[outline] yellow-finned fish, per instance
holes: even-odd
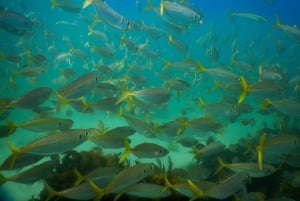
[[[131,152],[133,154],[137,157],[140,158],[155,158],[162,157],[168,154],[169,152],[168,150],[161,146],[157,144],[144,142],[144,143],[139,144],[132,148],[130,146],[129,141],[126,137],[124,140],[125,149],[123,153],[120,157],[119,159],[119,163],[123,162]]]
[[[66,130],[71,128],[73,124],[73,122],[71,119],[67,119],[51,117],[47,117],[43,118],[40,118],[27,121],[17,124],[9,120],[6,120],[9,127],[10,133],[13,133],[17,128],[21,128],[29,130],[35,132],[49,132],[59,130]]]
[[[230,16],[235,16],[240,17],[254,21],[260,22],[262,23],[266,23],[267,21],[268,20],[264,17],[260,15],[254,13],[242,12],[234,12],[230,14],[232,15]]]
[[[154,165],[150,163],[141,163],[123,170],[116,176],[114,178],[107,186],[103,189],[98,186],[93,182],[89,180],[89,183],[92,189],[95,193],[96,195],[95,200],[101,200],[103,196],[109,193],[120,193],[127,189],[130,186],[140,181],[154,172]]]
[[[43,156],[53,155],[66,152],[67,151],[71,150],[85,141],[90,134],[91,133],[91,129],[72,129],[70,130],[69,130],[57,132],[52,133],[44,137],[42,137],[20,148],[17,148],[12,144],[8,141],[7,142],[8,145],[13,154],[13,159],[11,163],[12,168],[19,154],[28,153],[39,155],[45,155]]]

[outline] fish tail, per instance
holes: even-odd
[[[142,9],[145,10],[149,10],[153,9],[153,7],[152,0],[147,0],[147,5]]]
[[[56,0],[51,0],[51,9],[53,9],[58,6],[58,2],[57,4]]]
[[[164,63],[163,70],[166,70],[171,66],[171,62],[167,60],[164,59],[163,62]]]
[[[124,138],[124,143],[125,149],[121,156],[120,156],[119,160],[119,164],[123,162],[131,152],[131,149],[128,138]]]
[[[90,105],[87,100],[83,97],[81,97],[80,100],[81,101],[83,106],[82,111],[83,112],[85,112],[90,106]]]
[[[21,152],[20,150],[11,143],[10,143],[8,139],[7,138],[7,142],[6,140],[8,146],[12,153],[12,157],[13,156],[11,161],[10,168],[12,169],[16,161],[18,156]]]
[[[84,175],[83,177],[80,172],[75,168],[74,167],[74,172],[76,176],[76,180],[74,184],[76,186],[80,184],[84,179]]]
[[[162,188],[161,192],[167,191],[165,190],[172,188],[172,185],[168,179],[167,174],[168,173],[164,173],[164,177],[165,185],[163,189]]]
[[[262,164],[263,166],[263,149],[265,144],[266,138],[266,133],[264,133],[260,138],[259,144],[256,149],[257,153],[258,161],[259,169],[261,170],[263,169]]]
[[[201,73],[205,71],[206,70],[204,66],[201,62],[197,62],[198,64],[198,69],[194,72],[197,73]]]
[[[7,182],[9,180],[7,178],[0,173],[0,186]]]
[[[202,190],[195,184],[190,180],[188,179],[187,181],[190,187],[190,188],[194,193],[193,197],[189,200],[192,201],[193,201],[199,198],[200,197],[204,196],[204,194],[203,190]]]
[[[249,91],[249,86],[244,76],[241,76],[240,81],[242,87],[242,91],[238,100],[238,104],[241,104],[244,100],[248,94],[250,90]]]
[[[90,5],[93,1],[94,0],[85,0],[83,4],[82,9],[84,9]]]
[[[179,129],[177,131],[176,135],[179,135],[183,133],[188,124],[188,123],[185,118],[181,117],[180,119],[179,117],[180,124],[181,122]]]
[[[50,186],[48,185],[46,181],[43,182],[44,186],[45,189],[48,194],[46,200],[47,201],[48,201],[54,196],[58,194],[56,190],[55,190]]]
[[[266,98],[263,103],[262,102],[259,106],[259,108],[264,109],[266,109],[268,105],[271,105],[272,103],[270,99]]]
[[[202,149],[197,148],[194,146],[193,145],[192,150],[194,154],[193,160],[194,159],[195,159],[202,153],[201,150]]]
[[[277,28],[281,26],[281,24],[280,20],[279,15],[276,15],[276,21],[274,25],[272,26],[275,28]]]
[[[89,185],[96,195],[94,198],[95,201],[100,201],[105,194],[105,190],[96,185],[93,181],[90,180],[88,181]]]
[[[122,94],[116,102],[115,105],[117,105],[122,102],[126,100],[129,96],[129,92],[130,93],[126,86],[124,84],[120,83],[119,84],[122,91]]]
[[[163,15],[164,13],[164,4],[163,0],[161,0],[160,7],[160,15]]]
[[[12,121],[8,119],[4,120],[6,121],[7,125],[9,128],[9,130],[8,135],[9,135],[13,134],[16,130],[18,126]]]
[[[227,166],[228,165],[224,163],[220,157],[218,157],[218,159],[220,166],[217,170],[214,175],[218,174],[223,168]]]

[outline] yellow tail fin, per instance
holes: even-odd
[[[263,151],[266,139],[266,133],[264,133],[260,138],[259,144],[256,149],[257,150],[257,154],[258,160],[259,169],[262,170],[263,162]]]
[[[241,104],[244,100],[250,91],[249,85],[248,84],[244,76],[243,76],[239,79],[241,79],[240,82],[242,87],[242,91],[238,100],[238,104]]]
[[[131,152],[132,150],[130,146],[128,138],[124,138],[124,142],[125,148],[124,152],[122,154],[119,159],[119,163],[122,163],[127,157]]]

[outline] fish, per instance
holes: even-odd
[[[162,16],[166,15],[168,17],[168,21],[178,23],[176,24],[184,25],[190,27],[200,25],[203,23],[203,19],[202,15],[198,9],[196,7],[186,3],[186,4],[178,2],[164,1],[163,0],[160,4],[160,15]]]
[[[107,35],[103,32],[98,30],[94,30],[91,26],[88,26],[88,31],[89,29],[88,35],[90,36],[94,36],[99,39],[105,42],[109,41],[108,40]]]
[[[82,8],[76,4],[68,0],[62,0],[58,1],[54,0],[51,0],[51,9],[55,9],[53,8],[58,7],[62,9],[67,12],[72,13],[73,13],[77,14],[81,12]]]
[[[262,80],[277,81],[281,81],[283,79],[283,75],[280,73],[272,70],[262,69],[262,67],[260,64],[259,69],[259,78],[260,82]]]
[[[9,147],[12,152],[13,156],[13,157],[11,164],[12,168],[14,164],[20,154],[28,153],[33,154],[45,156],[54,155],[65,152],[71,150],[77,146],[84,142],[91,133],[91,129],[71,129],[71,130],[55,132],[48,135],[40,138],[20,148],[15,147],[12,143],[7,140],[8,147]]]
[[[95,193],[96,194],[95,199],[96,200],[101,200],[103,196],[109,193],[119,193],[125,190],[132,185],[140,181],[154,172],[155,166],[151,163],[141,163],[125,169],[122,171],[112,179],[110,183],[103,189],[98,186],[93,182],[89,181],[90,186]]]
[[[7,182],[14,182],[24,184],[32,184],[40,180],[45,179],[51,176],[52,170],[53,172],[54,165],[53,161],[50,160],[34,166],[22,172],[15,175],[8,177],[4,177],[1,173],[0,176],[0,185],[2,185]]]
[[[275,107],[278,111],[284,114],[294,116],[299,116],[300,114],[300,103],[291,99],[286,99],[271,100],[267,98],[268,99],[265,99],[264,103],[262,103],[261,107],[265,108],[266,107],[269,105],[271,105]]]
[[[0,12],[0,28],[12,34],[19,36],[29,36],[33,34],[33,22],[27,17],[22,14],[11,10],[1,9]]]
[[[108,46],[104,47],[100,47],[95,45],[93,45],[92,51],[95,52],[96,52],[103,56],[104,57],[109,58],[113,58],[115,55],[115,53],[113,49]]]
[[[264,133],[260,137],[258,146],[256,147],[257,157],[259,168],[261,171],[263,168],[264,155],[267,153],[272,153],[276,154],[276,156],[284,154],[287,154],[295,150],[299,147],[299,143],[300,141],[298,137],[294,135],[284,134],[280,134],[276,135],[268,136]]]
[[[124,146],[124,137],[119,135],[109,134],[101,134],[103,135],[91,136],[87,139],[94,143],[103,148],[114,149],[123,148]]]
[[[188,52],[188,47],[185,43],[180,40],[176,39],[171,35],[169,35],[168,38],[168,42],[174,46],[178,51],[183,52]]]
[[[120,127],[116,127],[105,132],[105,135],[116,135],[124,137],[127,137],[136,133],[136,130],[133,128],[129,126],[118,126]]]
[[[254,21],[262,23],[267,23],[267,19],[264,17],[260,15],[254,13],[240,12],[234,12],[229,15],[234,16],[240,17]]]
[[[183,118],[185,117],[180,118],[180,117],[178,118],[170,121],[156,126],[159,133],[164,134],[168,136],[174,136],[181,135],[184,131],[186,126],[184,125],[187,120],[187,119]]]
[[[123,93],[116,103],[117,104],[118,104],[126,100],[127,99],[129,99],[129,103],[131,107],[134,103],[134,100],[131,98],[133,97],[144,103],[151,105],[161,105],[165,103],[170,99],[171,95],[169,91],[167,89],[159,87],[154,87],[142,89],[143,90],[129,91],[127,88],[123,87]]]
[[[59,89],[56,92],[56,94],[61,101],[63,98],[67,99],[74,98],[78,98],[84,95],[89,92],[90,92],[95,88],[97,83],[101,81],[101,76],[97,73],[92,73],[87,73],[80,76],[75,79],[75,80]]]
[[[163,147],[157,144],[145,142],[137,145],[135,147],[131,148],[129,142],[130,144],[129,139],[125,138],[124,139],[124,143],[125,149],[123,153],[121,155],[119,159],[119,163],[121,163],[127,158],[130,153],[134,154],[136,157],[141,158],[157,158],[162,157],[168,155],[169,151]]]
[[[190,187],[194,193],[193,198],[192,196],[191,201],[195,200],[199,198],[211,198],[223,200],[232,195],[242,188],[242,185],[244,181],[248,176],[248,174],[243,172],[237,172],[239,173],[235,173],[219,183],[215,186],[205,191],[201,190],[198,186],[193,183],[192,181],[188,180],[188,185],[189,183]]]
[[[41,160],[44,156],[27,153],[20,153],[17,158],[16,158],[14,154],[9,155],[0,166],[0,170],[16,170],[21,169],[25,167],[35,163]]]
[[[275,82],[264,80],[256,82],[250,85],[249,86],[244,76],[241,76],[240,78],[240,82],[242,87],[242,91],[238,99],[238,104],[241,104],[247,96],[249,93],[253,94],[257,97],[264,98],[268,98],[265,96],[279,96],[285,93],[285,89],[282,85]]]
[[[189,129],[190,131],[191,132],[195,133],[214,132],[220,132],[220,130],[223,126],[223,124],[219,121],[209,117],[198,117],[200,118],[195,118],[189,121],[183,122],[182,127],[185,127]]]
[[[198,72],[202,72],[204,68],[202,64],[198,61],[194,60],[187,59],[189,60],[181,61],[173,61],[163,60],[164,63],[163,70],[166,70],[171,66],[177,69],[182,70],[186,72],[194,72],[192,73]]]
[[[278,14],[276,17],[276,22],[274,26],[275,28],[279,28],[284,31],[285,34],[292,40],[299,44],[300,42],[300,30],[297,26],[293,26],[281,24]]]
[[[22,122],[23,123],[16,124],[10,120],[6,120],[9,127],[10,133],[9,131],[10,134],[14,132],[17,128],[21,128],[29,130],[35,132],[49,132],[59,130],[67,130],[71,128],[73,124],[73,122],[71,119],[67,119],[51,117],[47,117],[43,118],[35,119],[31,120]]]
[[[206,159],[211,156],[214,155],[215,155],[221,152],[225,149],[225,145],[221,142],[211,142],[204,147],[200,149],[195,147],[194,148],[194,158],[196,158],[198,160],[202,160]]]
[[[153,137],[157,134],[158,130],[155,124],[152,123],[154,122],[150,122],[143,120],[145,119],[139,119],[129,115],[125,114],[124,115],[123,109],[124,108],[120,107],[120,117],[121,115],[125,119],[129,126],[136,130],[136,132],[144,135],[148,137]]]
[[[50,97],[53,92],[53,91],[51,88],[47,87],[39,87],[25,93],[25,94],[18,98],[16,98],[10,101],[6,106],[6,108],[10,108],[10,107],[14,108],[18,108],[31,109],[35,108],[39,106],[45,102]]]
[[[163,186],[155,184],[141,182],[133,185],[127,188],[124,193],[127,195],[134,197],[141,198],[152,199],[156,199],[165,198],[171,195],[172,192],[169,190],[163,190],[164,188]],[[117,201],[120,196],[120,195],[119,193],[115,199]]]
[[[194,193],[187,181],[173,184],[169,181],[166,174],[165,175],[165,189],[172,189],[182,195],[186,197],[191,198],[193,197]],[[208,181],[204,181],[200,180],[201,181],[194,182],[193,184],[205,191],[206,190],[207,190],[216,186],[216,184],[212,182]]]
[[[226,118],[234,118],[238,116],[239,114],[238,110],[235,107],[231,105],[220,103],[211,103],[207,104],[203,101],[204,100],[200,98],[198,99],[201,106],[202,107],[204,108],[207,115],[207,116],[211,116],[219,118],[225,117]]]
[[[226,168],[227,168],[235,172],[243,172],[247,173],[250,177],[263,177],[268,176],[275,172],[276,170],[276,168],[272,166],[267,164],[263,164],[262,167],[262,169],[260,169],[258,164],[257,163],[247,162],[243,162],[227,164],[222,161],[220,157],[218,157],[218,158],[220,164],[220,168],[215,172],[218,173],[221,169]]]
[[[180,144],[184,147],[193,147],[195,146],[199,143],[198,139],[195,138],[191,136],[188,136],[181,138],[175,141],[175,142]]]
[[[126,18],[116,11],[110,7],[107,3],[100,0],[93,0],[92,2],[95,7],[98,14],[101,20],[102,20],[107,24],[117,29],[124,30],[141,30],[141,25],[140,25],[132,20],[130,20]],[[84,4],[85,7],[87,3],[89,2],[85,3]]]

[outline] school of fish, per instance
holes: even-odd
[[[0,185],[5,186],[7,182],[30,186],[38,181],[46,193],[46,200],[105,200],[109,195],[115,200],[121,200],[125,196],[156,200],[194,200],[281,201],[300,200],[300,130],[300,28],[281,22],[279,14],[270,19],[255,12],[232,11],[222,19],[231,26],[224,27],[207,18],[199,6],[186,1],[176,0],[171,1],[161,0],[135,1],[135,7],[122,10],[111,4],[111,0],[53,0],[40,3],[54,19],[46,19],[30,9],[29,4],[17,0],[0,6],[0,61],[1,65],[0,130],[1,152],[0,165]],[[104,154],[115,153],[118,158],[116,166],[108,167],[100,166],[87,173],[82,173],[75,166],[67,168],[76,176],[74,185],[58,190],[47,181],[58,172],[54,159],[62,160],[63,156],[72,151],[93,150],[97,146]],[[160,178],[161,183],[150,182],[149,178]],[[274,5],[275,1],[265,1],[268,6]],[[232,29],[233,34],[229,34],[225,29]],[[177,176],[172,173],[178,168]],[[268,190],[271,185],[275,190]]]

